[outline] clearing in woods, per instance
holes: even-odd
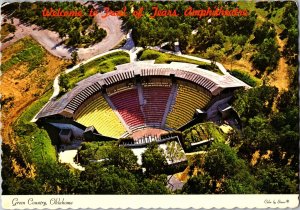
[[[284,27],[281,23],[285,8],[278,9],[275,15],[268,19],[267,18],[268,12],[267,12],[260,8],[256,8],[255,5],[257,3],[251,1],[245,2],[240,1],[239,3],[238,1],[238,6],[242,9],[247,9],[251,11],[255,10],[258,16],[258,20],[262,22],[268,21],[274,24],[274,25],[276,32],[276,39],[277,43],[279,46],[279,51],[282,53],[284,48],[285,42],[285,40],[281,40],[279,36],[279,34],[283,31],[283,27]],[[275,86],[280,90],[287,90],[289,86],[290,81],[289,80],[289,72],[288,66],[286,62],[287,62],[283,55],[281,54],[281,56],[278,62],[277,70],[276,68],[272,73],[267,76],[269,79],[269,84]],[[235,62],[237,68],[247,71],[253,75],[254,72],[249,71],[251,69],[251,65],[249,66],[246,61],[245,65],[242,63]],[[228,66],[224,65],[224,66],[228,68]],[[238,67],[241,66],[241,68]],[[245,67],[247,68],[242,68]]]
[[[282,55],[279,60],[277,69],[270,75],[270,84],[275,86],[280,90],[285,89],[283,90],[287,90],[289,86],[289,79],[288,66],[286,62],[286,60]],[[282,33],[281,32],[279,28],[275,25],[276,33],[277,31],[276,39],[278,44],[280,48],[279,49],[282,54],[284,47],[285,44],[284,41],[279,38],[278,34]]]

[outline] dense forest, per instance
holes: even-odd
[[[248,11],[248,16],[201,17],[203,18],[180,15],[176,17],[168,16],[151,18],[152,11],[152,7],[155,6],[162,10],[176,10],[179,14],[183,14],[186,8],[191,7],[197,10],[211,8],[215,8],[234,9],[239,7],[238,3],[234,2],[187,2],[181,1],[169,3],[167,2],[130,2],[126,3],[127,7],[136,10],[142,7],[144,8],[144,14],[141,18],[137,18],[132,15],[124,16],[125,25],[128,29],[132,29],[133,39],[138,46],[158,46],[169,41],[168,47],[174,48],[174,42],[179,41],[181,52],[189,54],[197,54],[210,59],[225,62],[223,61],[239,60],[243,57],[252,62],[255,69],[260,70],[257,73],[259,77],[265,72],[270,73],[277,67],[280,54],[278,45],[276,39],[276,33],[273,19],[278,8],[286,8],[279,23],[285,28],[281,35],[281,39],[289,37],[285,49],[284,54],[292,59],[296,59],[294,54],[297,50],[297,10],[294,2],[289,2],[285,3],[276,1],[271,3],[262,2],[257,4],[257,8],[263,8],[270,14],[263,22],[256,11]],[[105,5],[117,9],[121,9],[125,4],[117,5],[110,2],[105,3]]]
[[[156,46],[166,42],[179,42],[182,53],[197,55],[219,61],[231,62],[246,57],[256,70],[255,77],[238,70],[231,72],[254,87],[246,90],[242,89],[235,92],[231,102],[241,119],[241,130],[235,129],[227,135],[221,135],[216,128],[209,128],[210,132],[205,131],[201,124],[183,131],[183,144],[188,146],[196,139],[202,139],[204,135],[212,135],[216,140],[209,146],[199,148],[203,153],[192,156],[185,165],[172,169],[167,165],[166,156],[156,143],[149,144],[142,156],[142,166],[137,165],[137,158],[131,150],[116,146],[117,142],[86,142],[82,144],[77,157],[80,164],[85,167],[85,171],[79,171],[66,164],[58,163],[54,153],[43,152],[52,145],[40,145],[30,148],[15,149],[6,144],[2,144],[2,180],[3,194],[258,194],[268,193],[272,194],[299,193],[299,132],[298,59],[298,9],[295,2],[257,2],[247,17],[224,17],[212,18],[209,24],[208,18],[186,17],[158,17],[152,20],[149,16],[155,4],[160,8],[177,9],[181,14],[188,5],[198,9],[219,6],[234,8],[240,6],[234,2],[142,2],[99,2],[100,5],[109,6],[113,9],[119,9],[125,6],[136,9],[143,6],[147,15],[138,19],[132,16],[123,17],[124,27],[133,30],[133,38],[137,46]],[[80,19],[59,19],[61,20],[37,18],[35,14],[29,14],[33,5],[41,9],[41,5],[51,4],[54,8],[59,3],[22,3],[22,10],[16,9],[16,15],[25,22],[33,23],[58,32],[62,38],[70,37],[65,41],[67,45],[89,44],[102,39],[105,34],[87,17]],[[280,57],[284,57],[288,64],[289,86],[285,91],[269,84],[265,76],[276,70]],[[26,122],[21,127],[14,128],[16,136],[48,137],[44,129]],[[167,176],[186,170],[188,178],[182,189],[171,191],[167,186]],[[119,55],[118,61],[110,60],[105,69],[112,70],[114,64],[128,59],[123,55]],[[64,2],[60,6],[80,8],[87,11],[85,7],[74,3]],[[89,66],[84,66],[77,71],[83,78],[89,71]],[[65,79],[65,90],[75,85],[69,78]],[[26,154],[39,149],[40,153],[31,159]],[[278,37],[285,42],[283,51],[279,51]],[[269,14],[259,18],[256,11]],[[282,14],[281,19],[275,14],[280,10]],[[257,82],[258,78],[263,79],[262,83]],[[101,163],[93,160],[104,159]],[[92,31],[84,35],[88,28]],[[18,8],[17,3],[12,8]],[[175,151],[170,146],[169,151]],[[146,169],[145,174],[142,168]]]

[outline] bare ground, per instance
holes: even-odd
[[[250,162],[252,166],[254,166],[260,161],[266,159],[264,160],[269,160],[271,155],[272,155],[273,152],[271,150],[267,150],[267,153],[263,154],[260,154],[260,150],[258,150],[254,152],[252,156],[251,162]]]
[[[255,76],[257,71],[259,70],[254,69],[252,66],[251,62],[249,62],[249,61],[242,58],[242,59],[234,61],[232,64],[230,62],[226,62],[222,63],[226,69],[230,70],[232,69],[236,69],[241,70],[248,73],[253,76]]]
[[[13,100],[4,105],[1,110],[2,114],[1,118],[2,122],[2,132],[3,142],[11,145],[15,145],[15,140],[12,134],[13,124],[23,111],[43,94],[48,84],[52,83],[54,78],[66,65],[66,61],[55,57],[47,53],[46,54],[43,69],[38,68],[33,70],[34,71],[29,72],[26,64],[22,63],[16,65],[11,68],[2,74],[0,78],[1,80],[0,87],[2,96],[2,100],[11,96]],[[10,53],[2,53],[5,55],[5,59],[7,59],[13,55],[20,48],[20,44],[17,43],[11,47],[7,49]]]
[[[278,66],[276,70],[270,75],[270,84],[275,86],[280,90],[287,90],[289,86],[288,67],[287,63],[286,65],[286,60],[282,55],[281,58],[279,60]],[[279,49],[281,53],[282,53],[285,44],[283,40],[280,39],[278,35],[280,32],[278,28],[276,27],[275,27],[277,32],[276,39],[278,44],[280,48]]]

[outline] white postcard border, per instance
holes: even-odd
[[[219,209],[224,208],[228,209],[237,208],[280,208],[278,209],[287,208],[297,208],[299,204],[299,194],[265,194],[261,195],[2,195],[2,208],[7,209],[79,209],[77,208],[106,209],[110,208],[114,209],[118,208],[123,209],[127,208],[132,209],[144,208],[147,209],[152,208],[156,209],[160,208],[164,209],[171,208],[176,208],[185,209],[190,208],[197,209],[204,208],[206,209],[211,208],[215,208]]]
[[[206,209],[215,208],[220,209],[247,208],[252,209],[250,208],[266,209],[264,208],[277,209],[292,208],[294,209],[299,208],[299,194],[277,194],[243,195],[221,194],[223,195],[2,195],[0,200],[1,204],[0,209],[80,209],[85,209],[89,208],[94,209],[136,209],[140,208],[147,209],[162,209],[175,208],[186,209],[190,208],[197,209]],[[34,2],[37,0],[5,0],[5,2]],[[44,2],[52,2],[56,0],[47,0]],[[62,1],[69,1],[67,0],[59,0]],[[297,4],[300,1],[296,0]],[[2,177],[0,180],[2,184]],[[0,139],[2,141],[1,134]],[[0,155],[2,152],[0,149]]]

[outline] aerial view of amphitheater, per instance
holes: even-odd
[[[1,7],[1,72],[2,156],[2,187],[4,195],[60,194],[298,194],[299,139],[298,78],[297,9],[294,2],[158,2],[116,2],[78,1],[74,2],[43,2],[3,3]],[[200,13],[220,7],[220,16],[215,13]],[[80,16],[67,16],[71,11],[82,12]]]
[[[71,139],[90,139],[83,134],[92,132],[99,141],[108,137],[115,140],[126,138],[118,145],[135,148],[144,147],[152,141],[163,142],[169,138],[169,135],[164,138],[160,134],[166,134],[189,127],[204,120],[217,118],[218,113],[226,114],[232,109],[228,104],[234,90],[244,87],[249,88],[251,87],[226,72],[222,75],[199,68],[194,64],[174,62],[167,64],[157,64],[151,61],[140,61],[116,66],[114,71],[103,74],[98,73],[81,81],[70,91],[58,99],[49,101],[36,117],[37,121],[46,122],[60,129],[60,137],[63,142],[71,144]]]

